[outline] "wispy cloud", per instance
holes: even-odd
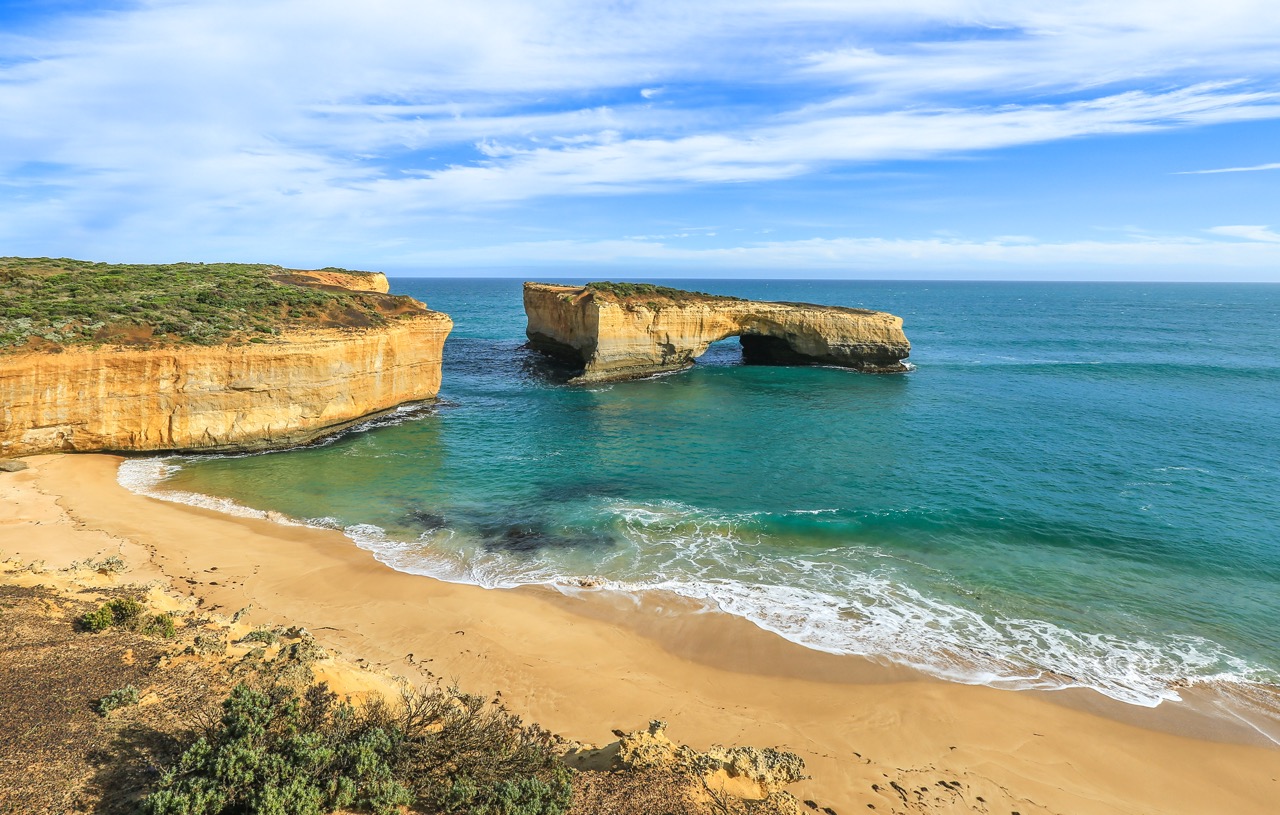
[[[1219,235],[1243,239],[1249,241],[1253,241],[1269,243],[1280,243],[1280,233],[1275,232],[1265,225],[1228,225],[1213,227],[1207,231]]]
[[[1250,166],[1188,171],[1183,171],[1175,174],[1181,175],[1196,174],[1207,174],[1230,173],[1262,171],[1280,169],[1280,163],[1265,164]]]
[[[664,184],[732,183],[794,177],[833,163],[929,158],[1093,135],[1151,131],[1192,124],[1208,124],[1280,116],[1280,92],[1226,91],[1215,83],[1159,94],[1132,92],[1069,103],[904,111],[820,117],[744,131],[690,136],[677,139],[645,138],[618,140],[605,144],[559,149],[506,147],[501,160],[425,172],[421,182],[397,181],[382,187],[417,185],[422,197],[450,207],[480,202],[509,201],[548,194],[587,194],[648,189]]]
[[[1132,279],[1167,279],[1170,270],[1233,269],[1226,279],[1265,279],[1265,265],[1280,263],[1280,246],[1269,242],[1228,242],[1181,236],[1122,241],[1029,242],[1020,237],[984,240],[931,238],[920,239],[846,238],[762,242],[722,248],[697,248],[644,239],[592,241],[544,241],[406,254],[401,260],[410,264],[491,266],[518,262],[531,265],[600,264],[664,264],[707,271],[752,269],[789,270],[799,268],[834,276],[937,278],[978,277],[999,279],[1020,278],[1028,267],[1055,269],[1065,277],[1096,278],[1100,270]]]
[[[1210,7],[1153,0],[989,3],[972,0],[805,0],[708,0],[704,3],[485,0],[447,5],[395,0],[360,5],[336,0],[186,0],[74,15],[0,35],[0,238],[11,247],[160,245],[313,248],[343,240],[390,247],[434,224],[578,196],[682,195],[691,188],[814,177],[847,165],[966,156],[1028,144],[1280,118],[1280,21],[1267,0],[1221,0]]]

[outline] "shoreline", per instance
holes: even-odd
[[[337,531],[279,524],[133,494],[116,482],[117,456],[36,456],[30,469],[0,479],[0,551],[54,564],[103,552],[120,553],[132,567],[126,580],[160,580],[201,601],[204,608],[231,613],[252,603],[247,619],[304,625],[324,644],[363,658],[367,665],[419,681],[435,674],[479,694],[499,691],[511,709],[567,737],[597,743],[608,740],[611,728],[634,729],[654,717],[668,720],[673,738],[703,749],[713,742],[778,746],[802,754],[814,779],[795,786],[795,795],[827,801],[840,812],[881,800],[870,786],[898,773],[904,781],[952,773],[1020,812],[1266,812],[1280,793],[1280,750],[1245,744],[1244,728],[1216,727],[1191,704],[1143,709],[1067,691],[1009,691],[926,678],[912,671],[806,649],[727,614],[664,614],[662,601],[647,597],[640,616],[626,597],[580,599],[547,589],[489,590],[395,571]]]
[[[717,607],[713,601],[660,588],[627,588],[559,582],[490,585],[463,578],[401,568],[385,559],[377,545],[354,535],[352,528],[325,525],[243,505],[230,498],[162,487],[169,474],[126,466],[139,464],[166,468],[166,456],[121,457],[116,481],[134,494],[185,507],[199,508],[234,517],[263,520],[280,525],[340,533],[382,565],[397,572],[439,582],[496,591],[525,591],[545,602],[557,603],[569,613],[625,627],[649,637],[671,654],[712,667],[746,673],[861,684],[901,681],[937,682],[1037,694],[1051,702],[1153,730],[1221,742],[1280,748],[1280,686],[1240,686],[1233,682],[1173,684],[1179,697],[1150,704],[1131,702],[1088,684],[1052,685],[1051,671],[1040,685],[1033,679],[983,679],[978,673],[941,673],[883,656],[828,651],[770,628],[754,618]],[[718,632],[753,646],[748,648],[714,648]],[[359,425],[364,430],[389,423],[384,417]],[[397,408],[390,423],[398,423],[405,408]],[[249,452],[242,455],[258,455],[286,450]],[[743,654],[766,655],[757,659]]]

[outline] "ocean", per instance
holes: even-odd
[[[386,416],[326,443],[270,454],[130,459],[121,470],[122,484],[171,498],[339,529],[397,570],[499,588],[525,584],[670,592],[743,618],[806,647],[905,665],[951,680],[1019,688],[1087,687],[1124,702],[1151,707],[1193,685],[1213,685],[1244,697],[1280,684],[1280,285],[705,280],[657,281],[712,293],[871,308],[901,315],[913,349],[909,374],[877,376],[830,368],[744,366],[735,338],[717,344],[689,371],[645,380],[584,388],[564,386],[553,367],[524,348],[520,280],[394,279],[393,291],[415,296],[453,317],[439,403]]]

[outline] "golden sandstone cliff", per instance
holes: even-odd
[[[271,340],[211,346],[173,345],[146,348],[115,346],[41,348],[0,354],[0,457],[52,451],[254,450],[309,441],[405,403],[434,398],[440,386],[443,344],[453,324],[449,317],[406,298],[387,298],[389,319],[384,323],[285,331]],[[293,273],[308,280],[287,281],[327,289],[386,293],[388,284],[384,275],[348,275],[327,271]]]
[[[572,382],[583,383],[628,379],[682,369],[705,352],[712,342],[738,335],[746,362],[833,365],[874,373],[906,372],[910,345],[902,330],[902,319],[888,313],[833,306],[752,301],[687,292],[644,284],[590,284],[587,288],[526,282],[523,299],[528,320],[527,335],[532,348],[582,367],[582,373]]]

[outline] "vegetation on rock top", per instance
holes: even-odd
[[[648,283],[635,283],[602,281],[588,283],[584,288],[590,291],[608,293],[622,299],[646,297],[651,298],[656,297],[678,302],[697,300],[741,300],[742,298],[679,289]]]
[[[424,313],[421,304],[407,297],[309,287],[290,280],[291,270],[268,264],[190,263],[147,265],[98,263],[68,259],[0,257],[0,352],[95,343],[142,346],[176,344],[210,345],[240,342],[262,342],[291,329],[382,326],[395,317]],[[329,267],[323,271],[362,274]]]

